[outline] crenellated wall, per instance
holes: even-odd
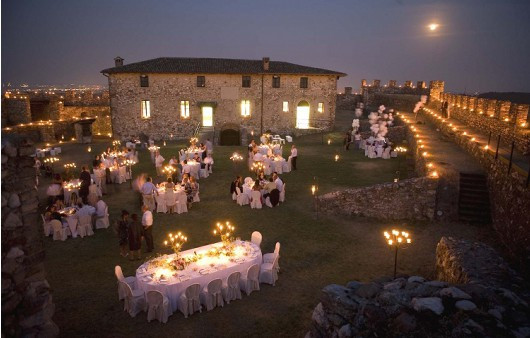
[[[515,141],[515,147],[525,154],[530,154],[530,105],[526,104],[518,104],[507,101],[503,101],[491,99],[487,99],[470,96],[447,93],[441,93],[439,101],[430,101],[433,108],[440,109],[443,102],[448,102],[449,106],[449,116],[457,119],[465,123],[486,133],[492,132],[492,138],[497,135],[501,135],[502,140],[508,143]]]

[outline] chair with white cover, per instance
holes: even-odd
[[[213,310],[215,307],[219,306],[224,307],[224,302],[222,294],[222,284],[223,284],[221,279],[215,279],[210,281],[200,294],[201,302],[206,308],[207,311]]]
[[[262,234],[260,232],[256,231],[254,231],[251,235],[251,242],[259,247],[260,247],[262,240]]]
[[[201,290],[200,284],[192,284],[186,288],[186,289],[181,295],[179,299],[178,309],[184,314],[185,318],[197,311],[202,312],[201,308],[200,299],[199,295]]]
[[[55,219],[50,221],[50,226],[52,227],[53,231],[53,240],[59,240],[64,241],[68,238],[67,230],[69,230],[69,228],[63,228],[61,221]]]
[[[123,287],[123,285],[119,283],[122,282],[130,286],[131,289],[133,290],[137,288],[137,284],[136,277],[132,276],[124,277],[121,267],[118,265],[115,266],[115,275],[117,279],[118,285],[118,292],[119,300],[124,300],[127,294],[126,291]]]
[[[177,194],[172,190],[174,189],[167,189],[165,193],[165,197],[163,194],[161,197],[165,198],[164,204],[167,212],[172,213],[176,212],[177,198]],[[157,212],[159,212],[158,209],[157,207]]]
[[[43,226],[44,234],[47,238],[50,234],[53,234],[53,229],[50,223],[51,222],[47,222],[44,216],[44,215],[41,214],[41,215],[43,222]]]
[[[393,151],[390,152],[390,156],[393,158],[396,158],[397,156],[397,152],[393,150]]]
[[[280,246],[280,242],[276,242],[275,249],[273,253],[268,253],[263,255],[263,263],[274,263],[274,259],[277,257],[278,257],[278,261],[276,263],[276,268],[279,273],[280,268],[279,265],[279,258]]]
[[[200,165],[193,165],[192,167],[191,165],[191,170],[190,175],[196,179],[198,180],[200,179],[199,174]]]
[[[67,218],[66,216],[66,221],[70,230],[70,231],[72,238],[76,238],[78,235],[78,230],[77,232],[78,224],[78,220],[76,217],[72,216],[68,216]]]
[[[230,301],[238,299],[242,299],[241,291],[239,287],[239,282],[241,274],[240,272],[232,272],[234,273],[230,274],[227,280],[227,283],[223,285],[222,291],[225,302],[229,305]]]
[[[146,303],[144,291],[140,289],[132,289],[126,282],[119,281],[121,288],[125,290],[125,294],[124,311],[127,311],[131,317],[135,317],[139,313],[146,310]]]
[[[290,161],[282,161],[282,165],[283,173],[287,173],[291,171],[291,165]],[[291,159],[291,156],[289,156],[289,159]]]
[[[186,193],[182,192],[178,193],[177,194],[177,213],[179,214],[188,212],[187,205],[187,198]]]
[[[281,193],[280,191],[279,201],[281,202],[285,202],[286,185],[286,183],[283,183],[283,187]]]
[[[251,292],[260,290],[259,285],[259,277],[260,267],[257,263],[248,268],[246,276],[240,278],[240,289],[244,291],[249,296]]]
[[[247,205],[250,203],[248,195],[241,192],[241,189],[238,187],[236,187],[236,192],[237,196],[236,198],[237,204],[241,206],[246,205]]]
[[[90,215],[82,215],[84,216],[79,216],[78,227],[77,226],[78,235],[82,238],[85,236],[90,236],[94,235],[93,229],[92,226],[92,216]]]
[[[214,173],[213,172],[213,167],[214,163],[210,163],[208,167],[209,173],[210,174]]]
[[[233,201],[237,201],[237,194],[238,193],[234,192],[232,194],[232,199]]]
[[[56,154],[55,149],[50,149],[49,151],[51,156],[55,156]]]
[[[207,168],[201,168],[199,171],[199,176],[202,178],[207,178],[209,176],[209,172]]]
[[[96,218],[95,227],[97,229],[109,228],[110,224],[108,210],[108,206],[105,206],[104,215],[104,216]]]
[[[62,151],[63,150],[59,147],[55,147],[54,150],[55,150],[55,154],[60,154]]]
[[[247,177],[244,179],[244,183],[247,185],[253,184],[251,183],[253,182],[255,181],[250,177]]]
[[[390,152],[391,148],[389,147],[388,147],[384,149],[382,154],[382,158],[385,159],[390,159]]]
[[[118,170],[117,182],[118,184],[122,184],[122,183],[126,182],[127,178],[127,168],[124,166],[120,166]]]
[[[291,136],[287,135],[286,134],[285,139],[288,143],[292,143],[293,140]]]
[[[274,161],[272,162],[274,166],[274,171],[275,171],[279,174],[283,174],[283,165],[282,161]]]
[[[200,202],[199,191],[200,191],[200,187],[199,183],[196,183],[197,187],[197,190],[193,197],[193,201],[194,203],[196,202]]]
[[[258,190],[252,190],[251,195],[251,201],[250,205],[252,209],[261,209],[262,207],[261,196],[261,192]]]
[[[168,191],[167,190],[165,194],[154,194],[154,196],[156,203],[156,212],[159,213],[166,213],[167,211],[167,203],[166,196],[168,193]]]
[[[270,208],[273,208],[274,207],[271,202],[270,199],[270,198],[268,195],[265,199],[265,205]]]
[[[270,284],[274,286],[278,278],[278,270],[276,266],[279,258],[279,256],[275,256],[275,257],[272,263],[265,263],[261,264],[259,276],[259,280],[261,283],[265,283]]]
[[[155,319],[162,323],[167,323],[168,317],[171,315],[169,305],[169,299],[160,292],[155,290],[151,290],[146,293],[147,307],[147,318],[148,322]]]

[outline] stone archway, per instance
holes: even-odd
[[[240,129],[239,125],[235,124],[227,124],[223,125],[220,132],[219,145],[232,146],[237,145],[237,146],[241,145],[241,136]]]

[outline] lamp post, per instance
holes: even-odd
[[[385,230],[384,234],[387,244],[391,247],[393,246],[395,250],[394,261],[394,279],[396,278],[397,266],[397,257],[399,247],[404,248],[404,246],[411,243],[411,239],[409,233],[405,231],[401,231],[392,229],[390,233]]]
[[[399,155],[401,153],[405,153],[407,152],[407,148],[399,146],[400,147],[396,147],[394,150],[398,153],[398,169],[396,173],[398,177],[397,178],[399,181],[400,177],[401,159],[402,157],[403,156]]]
[[[128,167],[130,179],[130,186],[132,187],[133,176],[132,175],[132,165],[136,164],[136,162],[132,160],[128,159],[126,160],[125,160],[124,164]]]
[[[316,215],[316,219],[318,220],[318,197],[317,195],[319,187],[318,184],[318,178],[315,176],[313,179],[314,183],[311,187],[311,191],[314,201],[314,207]]]

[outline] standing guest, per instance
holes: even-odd
[[[128,248],[127,250],[128,242],[129,220],[129,215],[128,211],[124,210],[123,209],[121,215],[121,219],[118,223],[118,227],[117,230],[118,234],[120,251],[120,255],[125,258],[128,254]]]
[[[89,188],[91,181],[91,176],[86,166],[82,166],[82,171],[81,171],[79,179],[81,180],[81,185],[79,191],[79,195],[82,199],[84,204],[88,204],[88,199],[87,199],[89,192]]]
[[[154,194],[158,192],[157,191],[156,187],[152,182],[152,181],[151,177],[147,177],[146,181],[142,186],[140,190],[142,194],[144,206],[148,206],[149,210],[153,210],[155,209],[155,205]]]
[[[153,221],[153,217],[152,213],[147,205],[144,205],[142,208],[143,214],[142,219],[143,233],[147,247],[146,253],[147,252],[152,252],[154,248],[152,231]]]
[[[211,170],[211,167],[214,163],[214,161],[211,155],[211,153],[208,153],[206,157],[203,162],[204,162],[205,166],[205,169],[209,171]]]
[[[128,241],[130,253],[130,260],[141,259],[141,239],[143,231],[142,224],[139,222],[137,214],[132,214],[131,218],[132,220],[129,225],[128,230]]]
[[[173,166],[177,166],[178,164],[178,162],[175,156],[172,156],[170,160],[169,161],[169,165]]]
[[[157,175],[158,176],[162,176],[163,172],[162,173],[163,165],[163,164],[165,160],[161,155],[159,151],[157,151],[155,157],[155,164]]]
[[[291,150],[291,162],[292,170],[297,170],[296,164],[297,162],[297,149],[295,145],[293,143]]]
[[[93,161],[93,168],[98,168],[101,163],[100,155],[96,155],[94,160]]]
[[[182,174],[185,175],[183,174],[188,174],[188,176],[191,172],[191,166],[187,164],[187,160],[185,160],[183,161],[182,170]]]

